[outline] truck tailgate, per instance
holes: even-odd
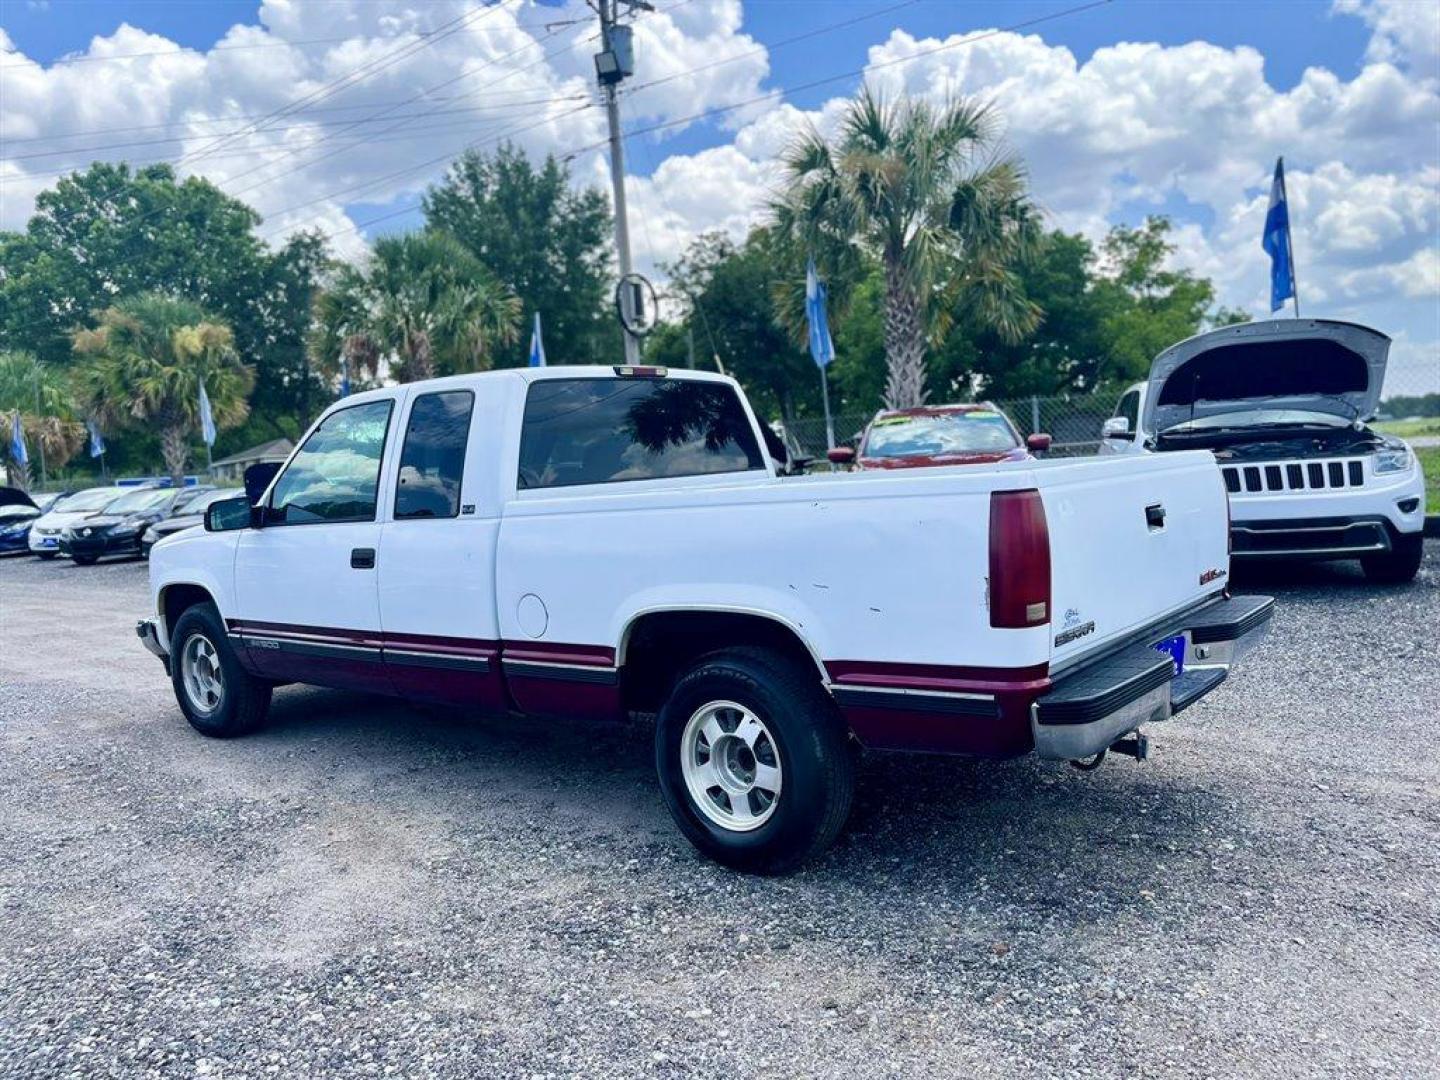
[[[1228,518],[1223,480],[1208,450],[1097,461],[1052,461],[1035,470],[1049,530],[1052,573],[1052,670],[1224,588],[1228,573]]]

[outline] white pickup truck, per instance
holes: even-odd
[[[1215,687],[1270,620],[1271,599],[1227,595],[1226,490],[1209,452],[858,474],[779,476],[765,434],[733,380],[705,373],[622,367],[552,367],[460,376],[352,395],[324,412],[283,467],[254,466],[244,498],[213,504],[204,527],[159,541],[149,563],[154,612],[136,628],[146,646],[165,661],[183,714],[202,734],[243,735],[262,724],[274,686],[290,682],[369,690],[490,711],[596,719],[657,713],[655,747],[661,790],[681,830],[705,853],[735,868],[779,872],[824,848],[843,826],[851,801],[857,747],[1095,761],[1112,747],[1142,757],[1141,723],[1165,720]]]

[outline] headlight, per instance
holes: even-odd
[[[1410,450],[1405,447],[1395,449],[1388,449],[1377,452],[1375,456],[1375,466],[1374,470],[1376,474],[1390,474],[1408,471],[1411,467],[1413,459]]]

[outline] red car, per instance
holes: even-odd
[[[888,469],[944,466],[1028,460],[1050,448],[1051,435],[1036,433],[1024,439],[1006,415],[989,403],[931,406],[878,412],[861,437],[858,450],[840,446],[829,452],[829,459],[835,464],[853,464],[856,469]]]

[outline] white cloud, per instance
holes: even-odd
[[[1396,62],[1412,66],[1419,73],[1432,77],[1440,75],[1440,14],[1432,0],[1334,0],[1333,9],[1336,13],[1360,16],[1373,31],[1366,53],[1368,59]]]
[[[1214,279],[1222,303],[1268,312],[1268,269],[1258,244],[1274,159],[1285,155],[1301,287],[1308,313],[1360,318],[1397,333],[1397,354],[1418,371],[1435,357],[1440,334],[1440,17],[1433,2],[1334,0],[1335,15],[1370,30],[1365,66],[1344,75],[1313,66],[1284,91],[1267,81],[1264,55],[1254,48],[1124,42],[1098,49],[1086,61],[1035,34],[1004,33],[921,40],[897,29],[869,50],[873,82],[894,92],[938,98],[961,92],[993,100],[1005,119],[1006,139],[1030,167],[1033,191],[1056,225],[1098,238],[1112,222],[1165,206],[1187,207],[1176,229],[1177,260]],[[510,136],[533,154],[586,148],[575,159],[577,181],[607,183],[603,114],[594,103],[594,14],[582,0],[554,6],[519,0],[492,6],[461,0],[418,5],[401,0],[263,0],[257,26],[235,26],[211,51],[182,50],[164,38],[127,25],[90,43],[85,56],[165,52],[116,62],[39,65],[26,61],[0,29],[3,87],[0,103],[0,227],[20,226],[56,170],[98,159],[191,158],[181,170],[203,172],[265,213],[270,234],[318,224],[352,257],[364,244],[344,206],[362,202],[386,207],[415,197],[463,146]],[[630,178],[633,246],[642,269],[675,258],[700,231],[719,227],[738,237],[763,218],[780,151],[806,121],[831,131],[844,101],[838,97],[807,113],[776,99],[724,115],[731,134],[707,150],[664,156],[664,142],[638,135],[629,144]],[[740,0],[658,0],[659,11],[636,21],[638,73],[624,106],[627,125],[643,127],[750,100],[767,87],[768,55],[745,30]],[[299,112],[216,147],[219,134],[244,131],[258,117],[300,104]],[[428,91],[384,120],[344,131],[344,124]],[[178,141],[82,152],[78,148],[167,137]],[[66,155],[12,160],[59,146],[76,148]],[[463,20],[422,45],[421,35]],[[370,64],[366,78],[345,79]]]
[[[181,173],[201,172],[266,216],[265,233],[276,238],[299,226],[336,227],[343,251],[358,244],[341,208],[359,202],[382,205],[417,196],[468,144],[487,148],[508,137],[536,156],[590,146],[604,139],[604,113],[595,106],[593,62],[598,27],[592,10],[581,0],[559,7],[521,0],[493,4],[452,0],[418,6],[398,0],[341,0],[319,4],[288,0],[264,0],[257,26],[235,26],[208,52],[181,49],[168,39],[126,25],[91,42],[84,57],[154,54],[102,63],[35,64],[0,36],[4,64],[0,124],[6,162],[0,163],[0,228],[20,227],[32,211],[34,198],[61,170],[83,167],[94,159],[177,160]],[[637,94],[627,105],[630,118],[669,121],[753,95],[769,68],[764,51],[742,30],[739,0],[691,0],[667,13],[664,1],[638,25],[636,85],[726,58],[735,62]]]
[[[1410,75],[1385,59],[1370,63],[1348,81],[1320,68],[1309,68],[1293,88],[1283,92],[1266,81],[1263,56],[1251,47],[1225,48],[1202,42],[1169,47],[1151,43],[1123,43],[1100,49],[1082,65],[1069,50],[1032,35],[1001,33],[961,45],[962,34],[939,42],[896,31],[870,50],[872,83],[892,93],[941,99],[950,94],[972,94],[994,102],[1004,118],[1007,142],[1028,163],[1036,196],[1058,226],[1099,238],[1112,222],[1178,201],[1200,217],[1176,224],[1177,262],[1215,280],[1221,303],[1268,314],[1268,263],[1259,242],[1275,157],[1285,154],[1297,264],[1308,313],[1368,319],[1387,329],[1411,328],[1421,341],[1436,336],[1425,324],[1440,295],[1440,168],[1434,136],[1440,125],[1440,94],[1434,81]],[[807,118],[828,127],[841,103],[837,98],[811,114],[779,106],[741,130],[733,143],[739,156],[708,156],[711,169],[728,169],[733,200],[696,201],[687,220],[692,232],[715,224],[740,232],[748,220],[732,208],[757,192],[753,167],[770,159]],[[711,174],[708,191],[727,183]]]

